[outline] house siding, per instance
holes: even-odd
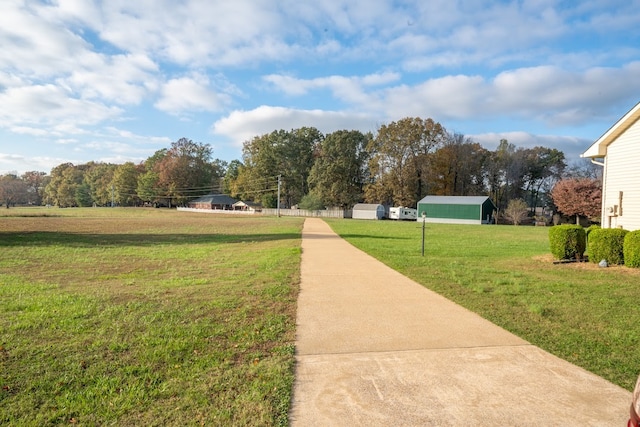
[[[603,188],[602,223],[603,227],[622,228],[632,231],[640,229],[640,167],[637,158],[640,147],[640,121],[637,121],[607,147],[607,153],[605,163]],[[621,215],[613,216],[609,213],[608,208],[615,205],[619,205],[620,192],[622,192],[622,208]]]

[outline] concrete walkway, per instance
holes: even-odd
[[[337,236],[323,220],[314,218],[305,220],[302,243],[301,289],[298,301],[296,375],[290,420],[292,426],[621,426],[626,425],[631,393],[536,347],[390,269]]]

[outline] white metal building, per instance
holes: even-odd
[[[640,169],[638,161],[638,155],[640,151],[640,103],[638,103],[580,156],[587,158],[591,158],[593,162],[604,167],[603,174],[602,209],[602,228],[622,228],[631,231],[640,229]]]
[[[379,220],[384,218],[386,214],[386,211],[384,206],[380,204],[370,204],[360,203],[354,205],[352,212],[352,219],[368,219]]]

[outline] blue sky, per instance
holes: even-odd
[[[314,126],[326,134],[343,128],[374,132],[380,125],[406,117],[434,118],[452,132],[462,133],[492,150],[503,137],[521,148],[539,145],[561,149],[572,161],[640,100],[640,0],[565,1],[555,0],[498,1],[412,0],[219,0],[57,0],[41,1],[1,0],[0,11],[0,172],[46,171],[63,162],[139,162],[182,137],[212,145],[215,157],[225,160],[241,159],[242,142],[274,130]]]

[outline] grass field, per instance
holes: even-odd
[[[300,270],[300,234],[303,218],[234,217],[176,212],[168,209],[37,209],[0,209],[0,425],[286,425],[293,380],[295,312]],[[553,264],[548,247],[548,227],[426,225],[425,256],[421,256],[421,225],[414,222],[340,220],[326,220],[344,238],[404,274],[537,345],[630,390],[640,367],[638,348],[640,336],[640,270],[620,267],[602,269],[593,264]]]
[[[548,227],[530,227],[427,224],[425,231],[425,257],[421,256],[422,228],[414,222],[327,220],[333,229],[353,244],[418,282],[477,313],[532,343],[630,390],[633,386],[640,370],[640,309],[640,270],[622,267],[599,268],[595,263],[554,264],[549,251]]]
[[[92,425],[286,425],[293,378],[295,311],[299,280],[301,218],[232,217],[155,209],[41,209],[0,209],[0,424],[12,426],[73,424]]]

